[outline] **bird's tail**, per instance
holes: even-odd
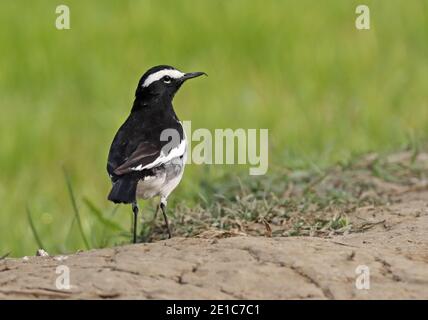
[[[124,177],[114,182],[112,188],[108,197],[108,201],[109,200],[115,203],[134,203],[136,200],[136,190],[138,181],[135,179]]]

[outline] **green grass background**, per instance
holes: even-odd
[[[0,13],[0,255],[9,251],[14,256],[34,254],[37,247],[26,216],[26,204],[31,208],[35,225],[48,252],[71,251],[84,247],[76,225],[70,229],[73,213],[62,170],[66,168],[72,181],[85,232],[94,247],[100,226],[81,201],[85,196],[104,212],[114,208],[106,199],[110,184],[105,170],[106,158],[112,137],[129,112],[138,79],[147,68],[159,64],[169,64],[186,71],[206,71],[210,77],[187,83],[175,98],[176,111],[183,120],[192,120],[192,128],[270,128],[270,173],[284,167],[326,166],[334,162],[349,159],[353,154],[373,150],[385,151],[401,147],[410,141],[420,141],[428,136],[428,0],[392,1],[363,1],[371,8],[371,31],[355,30],[355,8],[361,1],[326,0],[280,1],[273,0],[185,1],[33,1],[1,1]],[[191,165],[187,168],[184,180],[171,198],[171,204],[183,201],[191,206],[200,199],[212,181],[221,181],[226,173],[246,175],[247,171],[236,167]],[[55,7],[63,3],[69,5],[71,12],[71,30],[55,30]],[[114,219],[128,229],[131,217],[130,208],[120,208]]]

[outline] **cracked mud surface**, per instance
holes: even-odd
[[[130,245],[100,250],[93,250],[63,257],[30,257],[26,262],[22,259],[4,259],[0,261],[0,299],[63,299],[104,299],[108,298],[123,299],[377,299],[428,299],[428,222],[427,191],[416,191],[401,196],[389,206],[359,208],[351,218],[355,220],[382,221],[366,231],[328,238],[298,237],[277,238],[242,236],[223,238],[208,233],[197,238],[178,238],[147,244]],[[357,290],[355,286],[356,275],[355,270],[358,265],[367,265],[370,269],[370,290]],[[60,265],[69,266],[71,289],[56,289],[56,268]]]

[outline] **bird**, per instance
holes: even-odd
[[[160,65],[153,67],[146,71],[140,79],[135,92],[135,98],[129,115],[115,135],[110,147],[107,163],[107,171],[113,184],[107,199],[117,204],[131,204],[133,214],[133,243],[137,243],[137,223],[139,211],[138,199],[148,199],[156,197],[161,197],[155,216],[160,208],[163,215],[169,238],[172,237],[166,213],[167,201],[169,196],[181,181],[187,157],[187,145],[186,136],[182,124],[174,110],[172,100],[185,81],[207,74],[203,72],[195,72],[185,73],[169,65]]]

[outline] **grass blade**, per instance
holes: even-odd
[[[63,170],[68,190],[70,198],[74,212],[75,216],[75,220],[77,221],[78,227],[79,230],[81,235],[86,249],[89,250],[90,246],[88,241],[84,233],[83,229],[79,212],[73,190],[71,182],[67,172],[65,168],[63,168]]]
[[[118,236],[114,235],[112,236],[114,237],[106,238],[106,228],[104,227],[102,231],[102,238],[104,242],[103,244],[105,248],[106,247],[111,239],[116,237]],[[115,215],[119,208],[118,204],[117,206],[114,207],[110,213],[109,216],[111,219]],[[122,232],[121,232],[119,233],[124,233]]]
[[[105,217],[101,211],[101,210],[96,207],[88,198],[84,198],[83,200],[84,202],[87,206],[92,214],[96,217],[99,222],[103,224],[103,226],[115,231],[125,231],[124,228],[117,223]]]
[[[26,207],[28,222],[29,220],[30,227],[31,229],[36,242],[40,250],[41,249],[46,249],[43,245],[42,241],[41,240],[35,227],[34,221],[33,221],[31,213],[29,208],[28,206]]]
[[[1,256],[0,257],[0,261],[7,258],[10,254],[10,252],[7,252],[7,253]]]

